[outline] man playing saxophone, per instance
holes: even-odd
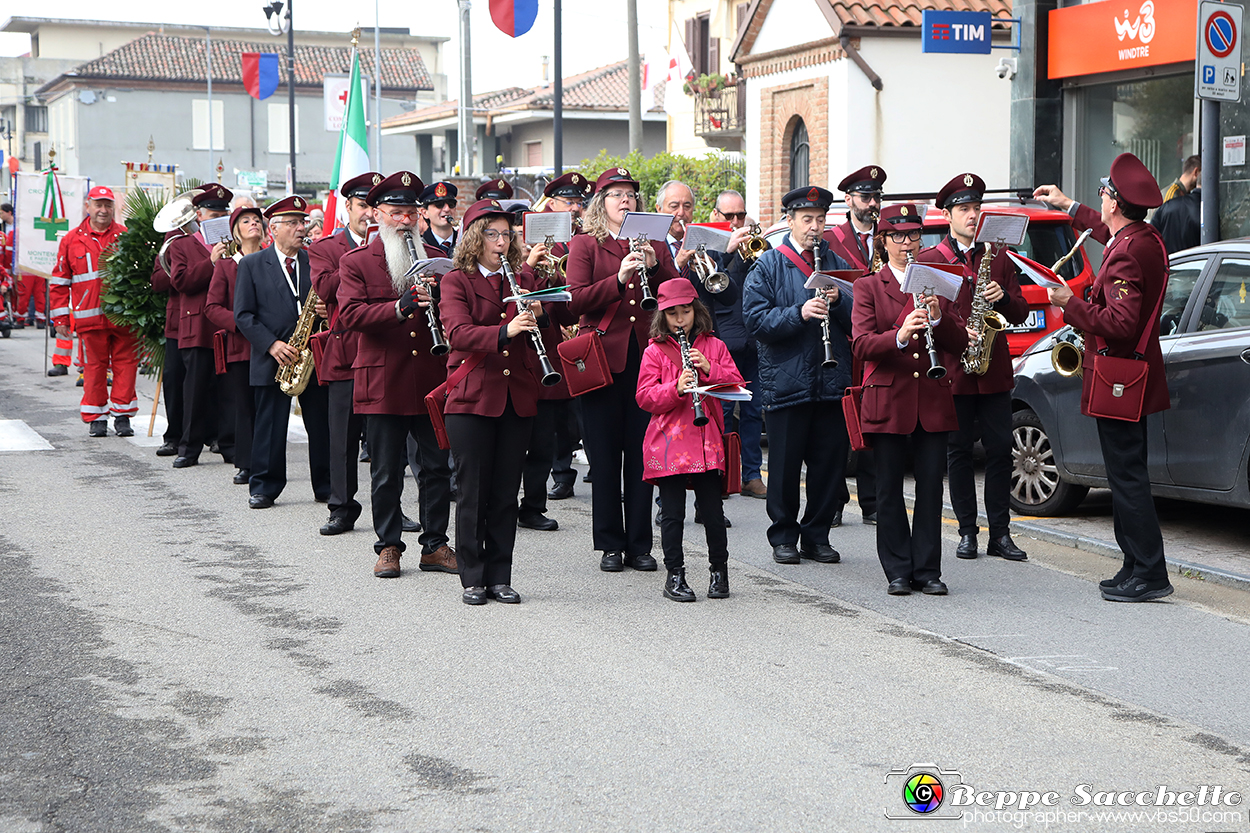
[[[980,438],[985,450],[985,508],[989,523],[987,554],[1020,562],[1028,557],[1010,538],[1009,494],[1012,465],[1011,394],[1014,384],[1011,358],[1005,336],[993,337],[981,316],[973,316],[974,294],[980,292],[983,302],[976,307],[1001,316],[1010,324],[1024,323],[1029,311],[1004,246],[996,249],[987,265],[985,246],[974,243],[985,187],[983,178],[971,173],[960,173],[939,190],[935,203],[949,223],[950,234],[937,245],[919,252],[917,261],[961,264],[965,279],[954,309],[980,336],[979,349],[989,345],[988,367],[982,375],[966,371],[959,356],[948,356],[943,360],[950,373],[959,429],[948,434],[947,461],[951,503],[959,523],[960,542],[955,553],[961,559],[977,558],[977,501],[972,453],[975,441]]]

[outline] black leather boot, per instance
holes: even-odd
[[[696,596],[687,584],[684,568],[668,572],[663,592],[664,596],[672,600],[680,602],[692,602],[696,600]]]
[[[707,594],[708,598],[727,598],[729,595],[729,591],[727,571],[727,565],[712,565],[710,572],[710,580],[708,592]]]

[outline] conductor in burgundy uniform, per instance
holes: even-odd
[[[1027,554],[1011,540],[1009,498],[1012,468],[1011,395],[1014,385],[1012,360],[1005,333],[995,337],[987,371],[981,375],[966,373],[958,356],[947,356],[944,363],[950,376],[959,429],[948,434],[947,464],[950,500],[959,524],[960,541],[955,554],[961,559],[977,558],[977,496],[974,478],[973,447],[979,437],[986,453],[984,491],[989,537],[986,554],[1014,561],[1027,561]],[[917,261],[945,263],[962,267],[964,280],[954,308],[961,319],[971,324],[972,300],[986,248],[974,243],[986,183],[973,173],[962,173],[951,179],[936,195],[935,203],[949,223],[950,233],[941,242],[916,254]],[[989,265],[989,281],[982,295],[1009,325],[1022,324],[1030,313],[1005,247],[999,247]]]
[[[880,271],[857,279],[853,315],[853,350],[865,365],[861,426],[875,453],[878,493],[877,549],[891,595],[906,595],[917,589],[929,595],[944,595],[949,591],[941,579],[941,521],[943,480],[948,432],[958,429],[949,376],[929,379],[930,361],[923,334],[930,325],[936,348],[958,356],[967,345],[967,333],[952,304],[942,297],[917,307],[915,296],[901,292],[908,253],[918,250],[924,223],[914,204],[886,206],[881,212],[876,243],[886,259]],[[913,454],[916,496],[910,529],[902,490],[909,443]]]
[[[371,188],[366,200],[374,209],[380,233],[369,245],[344,254],[339,262],[338,302],[340,326],[361,333],[356,357],[353,397],[355,412],[366,415],[366,430],[371,457],[372,509],[378,559],[373,574],[382,579],[401,575],[400,558],[407,546],[402,539],[403,517],[401,507],[407,440],[411,436],[417,443],[421,558],[419,568],[425,571],[457,572],[455,554],[447,542],[451,494],[449,454],[440,448],[424,402],[425,395],[446,380],[446,361],[431,354],[433,343],[423,310],[430,297],[423,284],[407,273],[419,257],[420,238],[416,234],[420,179],[409,171],[398,171]]]
[[[1112,601],[1137,602],[1161,598],[1174,592],[1168,577],[1161,534],[1151,492],[1148,468],[1147,416],[1171,407],[1159,339],[1159,309],[1168,278],[1168,259],[1164,244],[1154,227],[1144,222],[1146,211],[1163,203],[1156,179],[1138,158],[1126,152],[1113,160],[1108,178],[1102,179],[1100,213],[1073,201],[1053,185],[1039,187],[1034,194],[1073,216],[1076,229],[1093,229],[1093,238],[1106,244],[1102,264],[1087,301],[1073,295],[1066,287],[1048,290],[1051,303],[1063,308],[1065,321],[1085,335],[1082,413],[1090,415],[1095,382],[1092,364],[1094,354],[1144,361],[1148,367],[1140,418],[1134,421],[1097,416],[1097,427],[1111,492],[1116,540],[1125,556],[1117,575],[1101,582],[1102,598]]]
[[[302,247],[307,217],[307,202],[296,194],[281,200],[265,209],[273,245],[240,260],[235,290],[235,320],[251,346],[249,379],[256,402],[249,504],[254,510],[271,507],[286,485],[286,437],[292,402],[275,380],[279,365],[286,366],[299,360],[300,353],[288,343],[295,329],[311,288],[309,259]],[[328,451],[327,395],[314,376],[299,398],[307,434],[310,474],[316,501],[327,502],[330,493]]]
[[[377,172],[366,172],[343,183],[340,192],[348,217],[347,226],[313,243],[308,249],[313,287],[326,306],[329,330],[321,360],[317,368],[318,378],[327,386],[330,453],[330,477],[329,518],[319,531],[323,535],[336,535],[352,530],[363,506],[355,499],[358,486],[358,451],[364,432],[364,417],[353,411],[354,372],[352,366],[356,357],[359,334],[342,326],[338,319],[339,261],[344,254],[364,244],[366,226],[374,212],[365,200],[372,187],[383,180]]]

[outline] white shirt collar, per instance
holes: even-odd
[[[500,269],[493,271],[487,268],[480,262],[478,262],[479,273],[484,277],[488,277],[492,275],[498,275],[502,278],[502,264]]]
[[[899,286],[901,292],[904,280],[904,274],[895,270],[891,264],[887,262],[884,264],[885,268],[889,271],[899,285]]]
[[[364,244],[364,238],[361,236],[356,234],[349,226],[346,230],[348,235],[350,236],[350,240],[358,247]]]

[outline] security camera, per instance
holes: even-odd
[[[1015,58],[1002,58],[995,68],[995,72],[1000,79],[1012,80],[1016,76],[1017,70],[1017,62]]]

